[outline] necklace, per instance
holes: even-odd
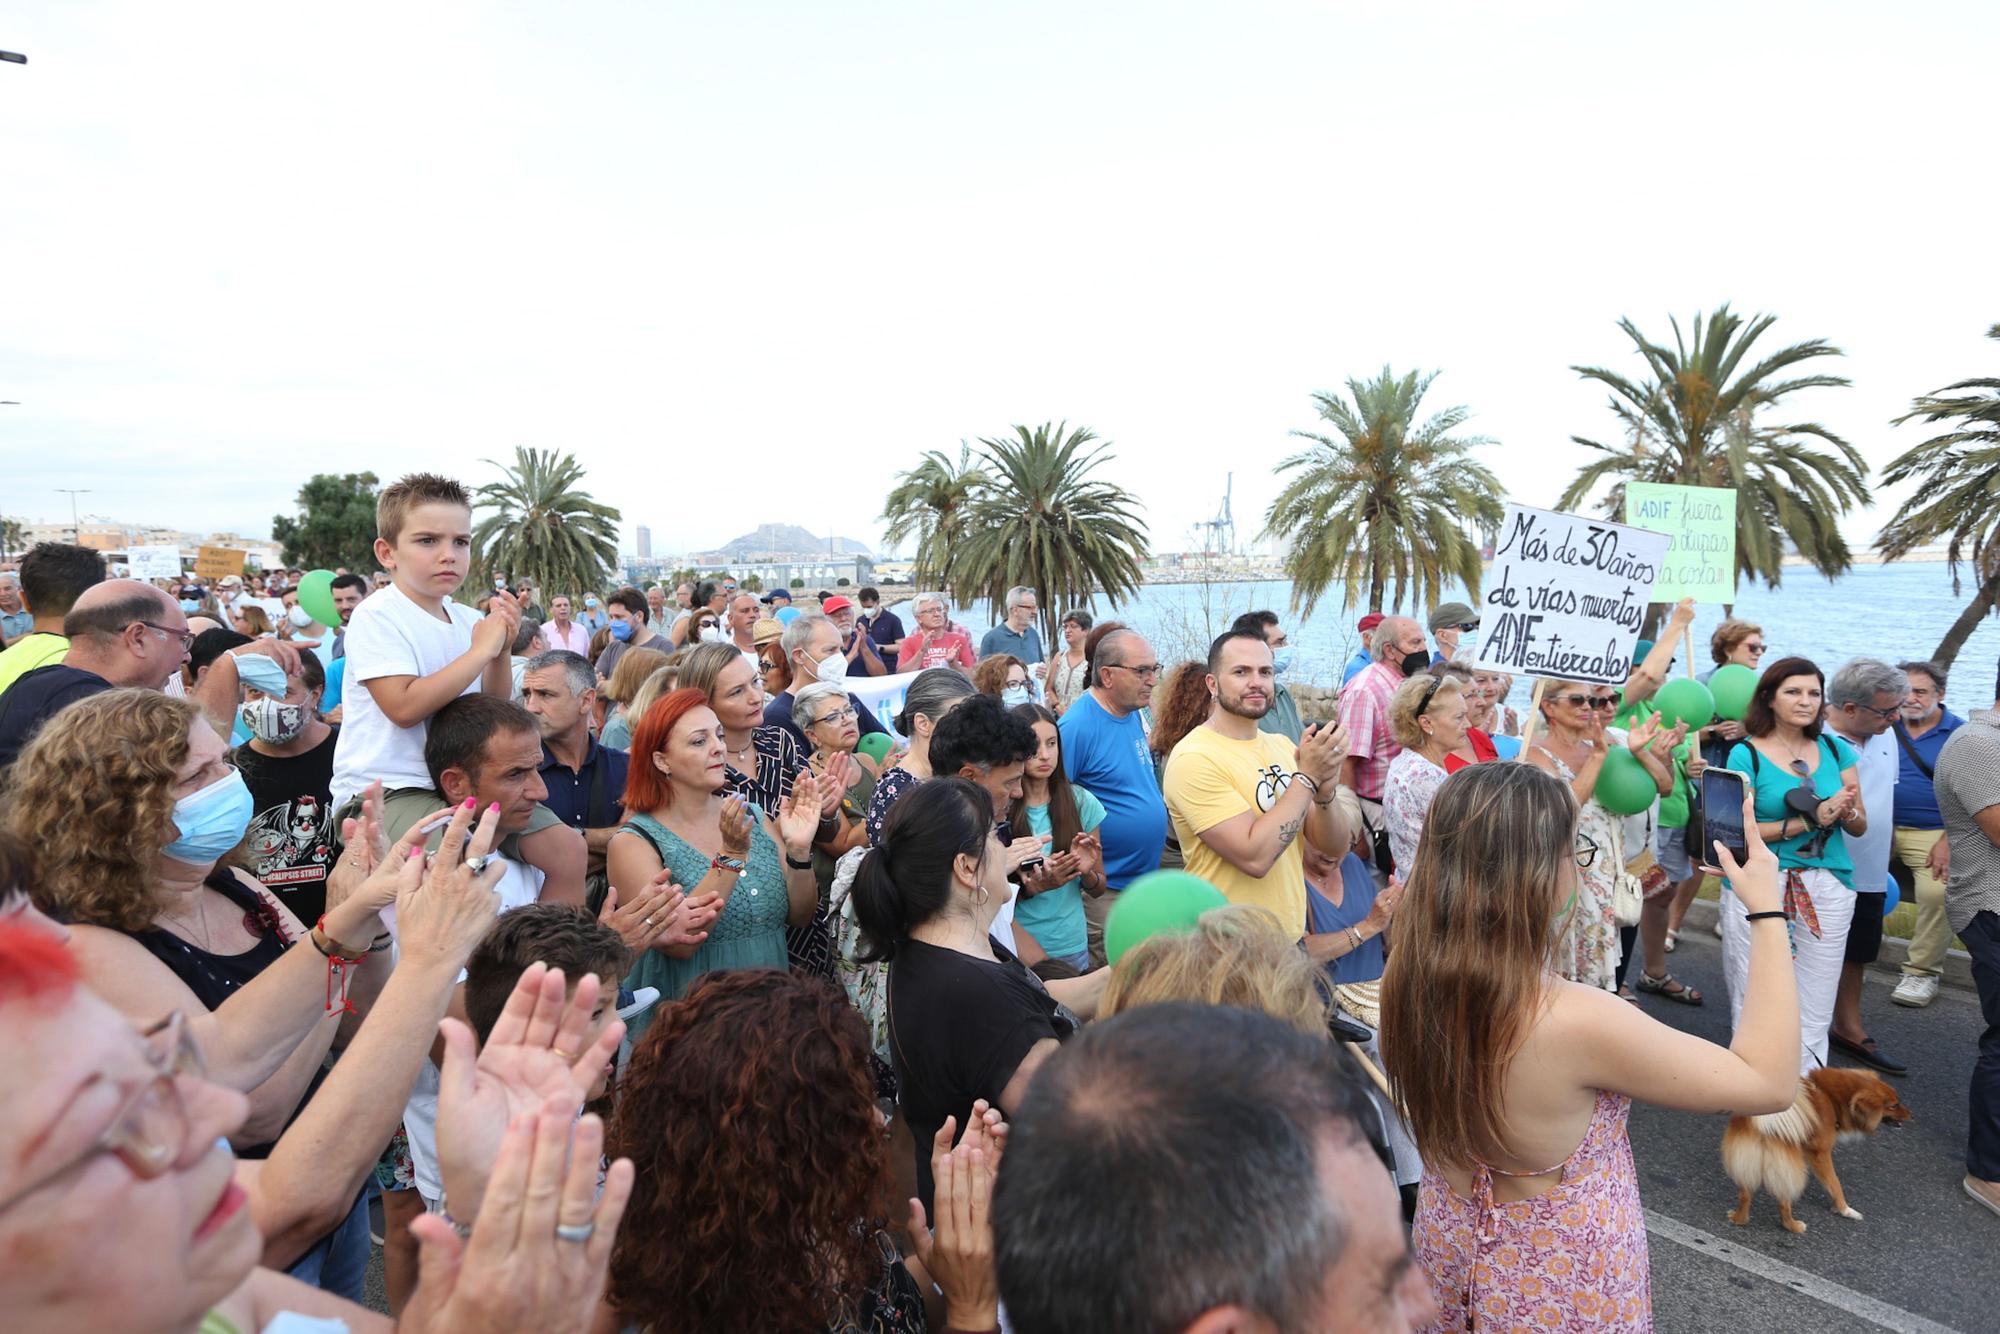
[[[205,887],[197,890],[196,901],[200,932],[199,940],[194,939],[183,921],[162,917],[159,922],[198,946],[206,952],[213,953],[212,939],[206,919],[206,901],[208,896]]]

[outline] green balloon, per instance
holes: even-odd
[[[1757,674],[1751,669],[1740,664],[1727,664],[1717,669],[1710,678],[1708,686],[1714,700],[1716,716],[1721,719],[1740,722],[1744,717],[1757,684]]]
[[[1654,701],[1665,724],[1669,726],[1685,722],[1691,731],[1708,725],[1715,716],[1715,700],[1708,687],[1693,679],[1679,678],[1665,683],[1656,694]]]
[[[1598,803],[1606,809],[1621,816],[1636,814],[1647,809],[1659,794],[1654,778],[1630,751],[1621,745],[1613,745],[1606,756],[1596,782],[1593,795]]]
[[[340,625],[340,614],[331,597],[331,584],[336,575],[330,570],[316,569],[305,574],[297,589],[297,603],[320,625],[336,630]]]
[[[1227,898],[1209,882],[1183,870],[1165,869],[1146,874],[1119,893],[1105,924],[1104,943],[1107,960],[1114,964],[1130,949],[1157,935],[1184,933],[1191,930],[1203,912],[1227,905]]]
[[[893,738],[887,733],[877,732],[862,736],[856,748],[857,752],[877,762],[882,761],[893,747]]]

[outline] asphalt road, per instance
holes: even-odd
[[[1835,1216],[1820,1185],[1810,1181],[1794,1212],[1808,1227],[1799,1237],[1785,1232],[1767,1195],[1755,1200],[1749,1225],[1738,1229],[1726,1220],[1737,1192],[1719,1164],[1722,1120],[1651,1108],[1634,1108],[1630,1132],[1649,1218],[1656,1324],[1662,1332],[1797,1330],[1828,1334],[1882,1330],[2000,1332],[2000,1221],[1961,1192],[1969,1078],[1981,1025],[1975,994],[1946,986],[1931,1007],[1917,1011],[1889,1003],[1894,976],[1871,972],[1865,985],[1863,1014],[1880,1047],[1911,1067],[1908,1075],[1894,1079],[1913,1121],[1837,1148],[1834,1161],[1850,1205],[1865,1216],[1861,1222]],[[1719,1042],[1728,1041],[1728,1003],[1722,982],[1719,940],[1701,930],[1683,936],[1669,962],[1673,972],[1705,993],[1706,1005],[1695,1009],[1643,995],[1641,1004],[1654,1016]]]

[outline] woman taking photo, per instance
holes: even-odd
[[[1772,846],[1781,869],[1783,897],[1797,978],[1801,1031],[1800,1074],[1826,1063],[1828,1035],[1855,904],[1852,861],[1845,835],[1863,836],[1869,817],[1862,804],[1855,751],[1845,740],[1823,729],[1823,679],[1815,664],[1798,656],[1775,661],[1759,680],[1742,721],[1748,737],[1731,748],[1726,767],[1745,775],[1753,792],[1759,833]],[[1731,996],[1732,1022],[1740,1027],[1751,938],[1744,900],[1726,880],[1721,905],[1724,975]]]
[[[842,994],[823,981],[770,970],[712,975],[697,982],[683,1000],[664,1007],[621,1077],[609,1151],[629,1155],[636,1168],[634,1191],[612,1255],[609,1300],[619,1328],[644,1330],[921,1331],[931,1327],[924,1299],[936,1278],[946,1288],[938,1320],[966,1330],[995,1327],[998,1310],[971,1295],[993,1292],[990,1228],[975,1256],[934,1253],[921,1218],[910,1219],[910,1233],[939,1264],[936,1273],[900,1256],[887,1230],[890,1219],[885,1177],[889,1147],[876,1109],[863,1024]],[[980,1117],[964,1144],[987,1149],[981,1164],[989,1179],[997,1164],[987,1118]]]
[[[1579,906],[1582,863],[1603,855],[1580,829],[1577,801],[1564,783],[1533,764],[1487,764],[1452,775],[1436,794],[1397,918],[1422,948],[1392,951],[1382,985],[1381,1050],[1426,1166],[1411,1244],[1444,1315],[1437,1329],[1545,1327],[1552,1309],[1560,1328],[1635,1331],[1652,1329],[1646,1226],[1626,1126],[1632,1100],[1710,1115],[1771,1113],[1790,1107],[1797,1093],[1797,1000],[1780,903],[1776,860],[1752,828],[1746,864],[1713,850],[1751,912],[1747,1002],[1729,1049],[1659,1023],[1606,991],[1566,981],[1549,968],[1568,917]]]
[[[932,774],[929,759],[931,740],[937,726],[956,705],[976,692],[968,679],[953,669],[939,668],[922,671],[905,691],[903,708],[894,725],[908,741],[908,749],[899,761],[883,770],[866,809],[865,826],[869,845],[877,845],[886,815],[903,796]]]
[[[1013,802],[1006,818],[1014,830],[1049,838],[1049,857],[1037,871],[1023,874],[1014,919],[1017,927],[1027,931],[1051,958],[1059,959],[1081,974],[1090,970],[1083,895],[1098,897],[1106,892],[1101,843],[1095,832],[1106,815],[1100,802],[1086,789],[1071,784],[1063,767],[1060,737],[1053,712],[1037,704],[1022,704],[1013,713],[1032,724],[1038,747],[1024,767],[1022,796]]]
[[[661,698],[638,724],[623,802],[628,821],[613,836],[607,852],[607,874],[623,903],[647,892],[664,867],[686,892],[679,922],[633,964],[626,985],[658,988],[664,1001],[679,997],[702,974],[723,969],[788,967],[785,927],[809,925],[819,900],[810,857],[819,808],[817,779],[800,773],[775,821],[728,789],[725,733],[701,690],[686,687]]]
[[[1072,609],[1066,613],[1059,625],[1063,646],[1049,663],[1045,680],[1045,687],[1049,709],[1059,717],[1064,709],[1087,688],[1087,657],[1084,647],[1087,635],[1093,624],[1093,619],[1087,611]]]
[[[1617,877],[1623,874],[1626,859],[1622,838],[1622,819],[1595,800],[1595,786],[1609,747],[1622,741],[1648,771],[1662,796],[1671,790],[1671,773],[1664,762],[1652,754],[1652,743],[1660,737],[1657,714],[1623,736],[1607,725],[1617,703],[1613,688],[1588,682],[1549,680],[1540,701],[1544,726],[1530,748],[1527,762],[1565,782],[1581,809],[1580,833],[1594,853],[1579,855],[1578,897],[1573,912],[1565,914],[1566,932],[1557,948],[1556,971],[1570,980],[1616,992],[1621,933],[1614,907]]]
[[[1013,887],[1006,880],[1008,859],[987,791],[964,778],[946,777],[923,782],[897,803],[885,822],[879,843],[862,858],[851,896],[863,937],[863,959],[888,963],[887,1025],[900,1105],[917,1145],[918,1196],[929,1208],[933,1190],[927,1147],[949,1116],[963,1124],[981,1099],[1004,1113],[1018,1107],[1037,1068],[1078,1025],[1016,956],[991,938],[990,929]]]
[[[1422,672],[1403,681],[1390,700],[1388,719],[1392,735],[1402,750],[1392,759],[1385,779],[1382,806],[1396,874],[1407,880],[1433,794],[1447,777],[1446,762],[1465,740],[1465,701],[1458,681],[1442,673]]]

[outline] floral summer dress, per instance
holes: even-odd
[[[1427,1274],[1442,1315],[1431,1331],[1650,1331],[1652,1327],[1648,1246],[1642,1207],[1627,1130],[1630,1099],[1600,1090],[1584,1139],[1562,1165],[1560,1183],[1539,1197],[1502,1204],[1493,1202],[1492,1176],[1545,1175],[1505,1173],[1482,1164],[1473,1178],[1471,1200],[1457,1194],[1445,1179],[1427,1170],[1421,1184],[1411,1241]]]
[[[1589,867],[1578,870],[1577,898],[1562,935],[1555,945],[1554,968],[1562,977],[1589,986],[1616,991],[1616,968],[1621,957],[1620,934],[1614,911],[1615,880],[1624,867],[1621,820],[1593,799],[1582,805],[1578,831],[1594,842],[1598,850]],[[1534,748],[1550,758],[1559,777],[1566,783],[1574,783],[1575,773],[1558,757],[1537,743]]]

